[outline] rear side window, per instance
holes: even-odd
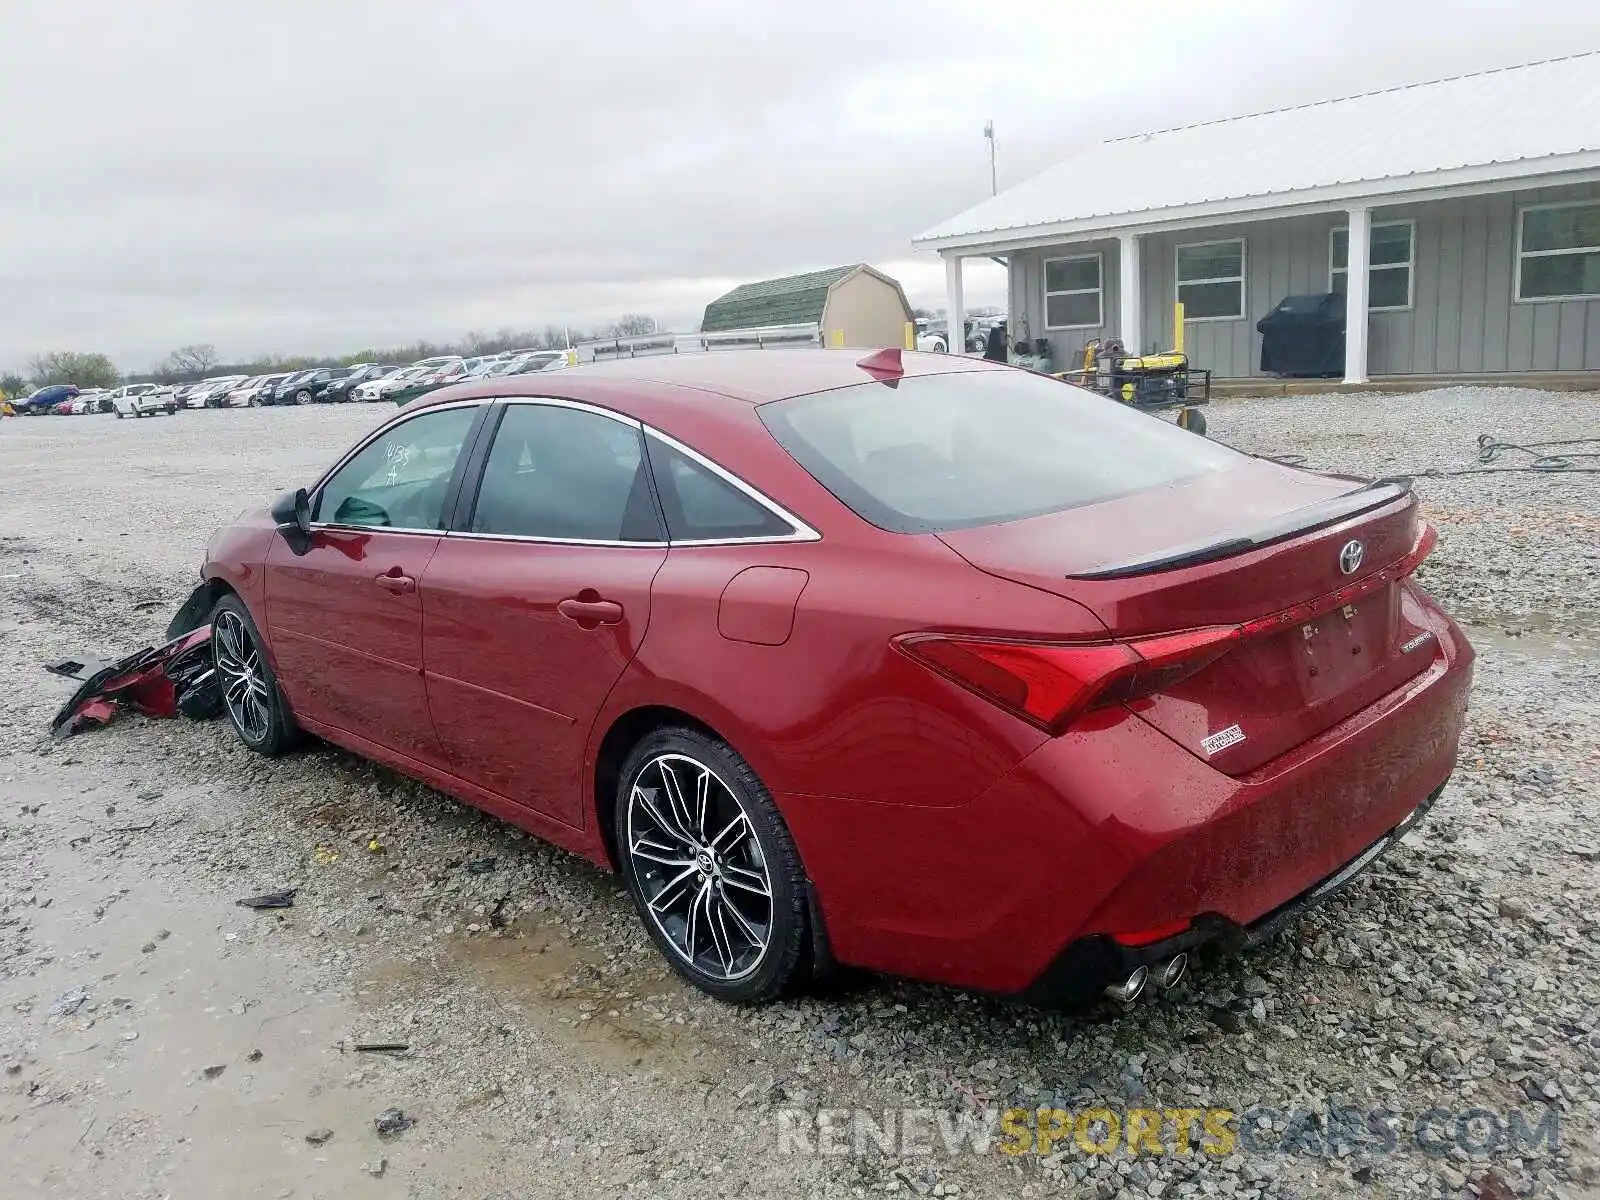
[[[652,435],[647,439],[652,467],[667,522],[670,537],[673,542],[783,537],[795,532],[789,524],[713,470]]]
[[[514,404],[507,406],[486,463],[470,527],[472,532],[554,540],[612,543],[661,540],[660,521],[651,492],[639,427],[591,412],[548,404]]]
[[[984,371],[906,378],[893,387],[875,382],[773,402],[757,409],[771,433],[806,470],[862,518],[893,532],[931,532],[998,523],[1094,503],[1237,465],[1245,456],[1160,419],[1061,381],[1021,371]]]

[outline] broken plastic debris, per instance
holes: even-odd
[[[59,739],[110,720],[124,701],[149,717],[171,717],[180,712],[197,719],[215,716],[222,708],[212,663],[209,625],[178,636],[160,646],[148,647],[104,666],[87,661],[67,660],[46,666],[49,671],[80,680],[80,686],[57,713],[51,724],[52,735]]]
[[[77,1012],[88,999],[92,991],[91,984],[82,984],[71,989],[58,998],[50,1010],[52,1015],[63,1016],[70,1016]]]
[[[299,888],[288,888],[277,891],[236,900],[237,905],[253,909],[281,909],[291,907]]]
[[[469,874],[480,875],[494,872],[498,859],[490,855],[469,860],[465,864],[465,869]]]
[[[407,1117],[399,1108],[390,1108],[380,1113],[374,1120],[376,1130],[380,1137],[391,1138],[397,1136],[415,1124],[414,1119]]]

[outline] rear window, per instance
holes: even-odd
[[[1004,522],[1094,503],[1234,466],[1245,456],[1159,418],[1061,381],[1021,371],[985,371],[905,378],[896,385],[865,384],[768,403],[757,410],[774,437],[818,481],[865,520],[893,532],[933,532]]]

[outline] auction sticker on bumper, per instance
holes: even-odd
[[[1238,723],[1203,738],[1201,745],[1208,755],[1214,755],[1220,751],[1245,740],[1246,737]]]

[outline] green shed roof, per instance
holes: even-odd
[[[830,287],[861,267],[861,263],[742,285],[711,302],[706,308],[701,326],[702,332],[715,332],[821,321]]]

